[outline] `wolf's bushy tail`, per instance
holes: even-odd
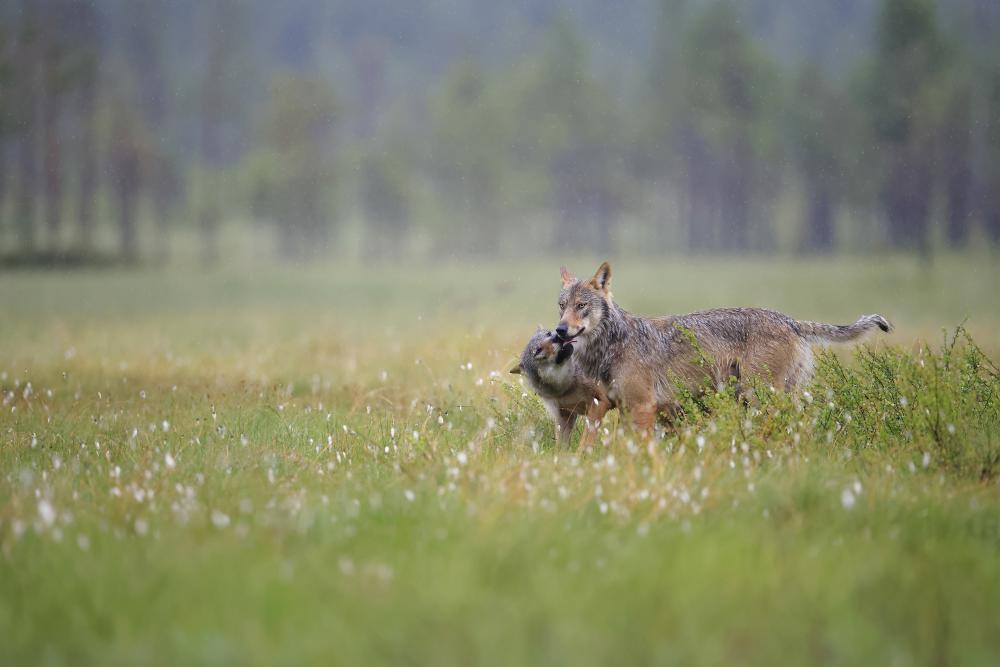
[[[811,342],[850,342],[877,328],[884,332],[890,332],[893,328],[891,323],[880,314],[864,315],[851,325],[837,325],[805,321],[795,321],[800,336]]]

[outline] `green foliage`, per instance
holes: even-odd
[[[518,144],[547,174],[550,191],[548,195],[550,209],[557,219],[554,243],[560,249],[592,248],[599,253],[611,250],[610,231],[623,207],[624,185],[621,172],[625,138],[618,120],[620,113],[606,87],[592,75],[586,45],[572,25],[565,21],[557,21],[547,36],[547,46],[536,66],[530,68],[517,108]]]
[[[936,8],[931,0],[884,0],[875,40],[876,50],[872,96],[870,100],[873,110],[874,123],[880,136],[889,142],[905,142],[912,132],[913,112],[921,108],[922,97],[929,86],[933,85],[935,75],[941,71],[944,49],[936,22]]]
[[[432,101],[433,143],[436,177],[452,209],[462,235],[449,243],[457,243],[459,248],[481,253],[494,250],[503,207],[504,190],[509,185],[504,179],[513,175],[509,160],[508,139],[513,135],[512,118],[503,112],[505,102],[499,90],[494,88],[487,72],[472,60],[457,64],[443,84],[439,95]],[[484,234],[475,234],[467,223],[472,218],[480,220]]]
[[[890,241],[894,244],[915,247],[926,253],[929,246],[929,221],[935,177],[933,167],[937,152],[936,137],[943,113],[942,93],[946,74],[947,49],[938,25],[936,6],[928,0],[885,0],[877,25],[874,52],[867,74],[867,91],[863,99],[868,113],[880,160],[877,176]]]
[[[617,109],[605,87],[591,74],[586,46],[571,24],[558,20],[546,36],[544,49],[538,56],[525,56],[504,72],[492,72],[471,61],[460,63],[452,71],[433,104],[435,123],[434,157],[438,163],[437,174],[446,196],[457,204],[458,215],[465,219],[475,215],[490,230],[480,233],[481,249],[496,251],[498,226],[514,215],[541,210],[557,219],[554,237],[538,239],[543,248],[555,243],[559,247],[607,247],[606,227],[615,222],[625,196],[621,166],[625,148]]]
[[[684,99],[688,106],[685,114],[690,122],[694,123],[713,149],[721,150],[748,135],[755,141],[758,136],[751,125],[763,122],[764,111],[772,100],[772,90],[767,85],[769,64],[742,24],[742,18],[733,3],[723,0],[713,3],[696,18],[687,36],[683,57],[684,81]]]
[[[398,257],[404,253],[411,220],[411,210],[414,204],[413,186],[408,164],[401,157],[401,151],[372,151],[361,160],[359,194],[366,223],[365,234],[366,254],[370,257]]]
[[[986,101],[982,111],[984,120],[983,135],[984,148],[982,152],[984,161],[982,177],[986,194],[982,206],[988,234],[995,241],[1000,241],[1000,119],[993,111],[1000,102],[1000,69],[993,66],[984,83],[986,90]]]
[[[335,162],[332,147],[335,126],[339,116],[339,108],[331,87],[323,79],[295,74],[276,75],[272,84],[269,108],[263,122],[261,150],[248,161],[246,178],[249,182],[251,207],[254,215],[274,223],[280,254],[286,257],[305,257],[322,251],[328,240],[329,228],[335,213],[331,194],[334,190]]]
[[[964,329],[959,328],[938,352],[924,345],[915,356],[897,351],[875,352],[867,349],[859,353],[856,367],[850,368],[831,354],[822,358],[817,396],[822,391],[830,399],[829,408],[821,417],[822,426],[845,432],[843,437],[861,451],[870,448],[897,448],[909,452],[915,461],[921,454],[926,460],[938,461],[956,474],[991,482],[1000,472],[1000,441],[996,437],[1000,424],[1000,377],[996,366],[975,344]],[[922,446],[928,448],[922,452],[916,449]]]
[[[846,92],[829,78],[829,74],[816,64],[807,63],[800,70],[794,82],[788,107],[788,144],[799,174],[806,182],[842,198],[851,191],[850,168],[853,162],[850,152],[852,147],[837,139],[858,135],[858,112],[851,105]]]
[[[722,0],[711,3],[688,18],[678,49],[661,50],[661,58],[678,58],[667,76],[652,78],[653,85],[671,86],[654,94],[652,99],[663,106],[652,111],[670,119],[670,145],[664,148],[677,156],[676,177],[688,207],[685,217],[689,247],[698,250],[713,248],[745,251],[753,245],[764,246],[771,244],[771,232],[767,225],[769,204],[773,196],[779,145],[773,118],[777,115],[779,92],[777,73],[772,61],[758,48],[743,24],[743,18],[734,4]]]

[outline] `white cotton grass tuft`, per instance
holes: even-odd
[[[42,498],[39,501],[37,506],[39,517],[44,525],[48,527],[54,524],[56,517],[56,511],[50,502],[46,499]]]
[[[230,525],[230,516],[219,510],[213,510],[211,514],[211,521],[214,526],[219,529],[224,529]]]

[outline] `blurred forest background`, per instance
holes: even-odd
[[[601,253],[685,254],[903,251],[927,255],[943,249],[1000,244],[1000,4],[994,0],[637,0],[621,4],[597,0],[426,0],[418,3],[389,0],[8,0],[0,5],[0,255],[5,263],[161,262],[180,257],[212,264],[238,254],[289,259],[339,256],[378,259]]]

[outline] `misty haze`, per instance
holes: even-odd
[[[7,0],[0,2],[0,665],[381,665],[1000,665],[1000,1],[987,0]]]

